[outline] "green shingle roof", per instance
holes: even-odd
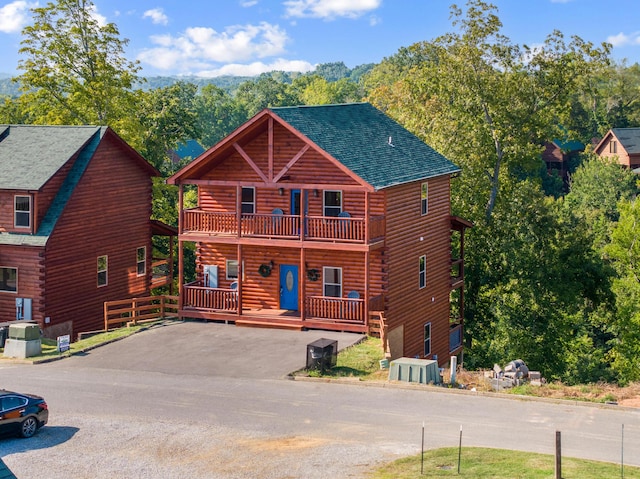
[[[0,125],[0,169],[3,173],[0,177],[0,189],[17,190],[38,190],[72,157],[79,151],[77,159],[73,164],[45,215],[36,234],[0,233],[0,244],[11,245],[44,246],[56,223],[106,131],[106,127],[84,126],[52,126]]]
[[[443,175],[448,175],[461,171],[458,167],[392,119],[368,103],[355,103],[335,105],[270,108],[272,112],[301,133],[377,190],[396,185]]]
[[[25,125],[0,125],[0,189],[19,190],[38,190],[79,150],[101,129],[96,126],[47,126]]]

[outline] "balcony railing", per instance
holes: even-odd
[[[296,215],[260,214],[242,214],[240,220],[240,236],[245,237],[267,237],[292,238],[297,239],[303,237],[307,240],[352,242],[363,243],[367,242],[365,218],[324,216],[309,216],[302,219],[303,228],[301,228],[301,217]],[[184,210],[182,229],[184,233],[199,233],[234,236],[238,236],[238,220],[235,213],[207,212],[198,209]],[[385,233],[385,216],[370,217],[368,240],[382,238]]]

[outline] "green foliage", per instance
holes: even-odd
[[[23,93],[20,100],[35,122],[46,124],[95,124],[112,126],[117,130],[120,123],[126,123],[130,112],[135,109],[131,89],[139,69],[137,63],[126,60],[123,50],[128,41],[120,39],[116,24],[99,25],[93,14],[94,6],[90,0],[59,0],[32,10],[35,23],[24,28],[20,52],[24,57],[18,64],[23,73],[18,77]]]

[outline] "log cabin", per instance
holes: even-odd
[[[600,142],[595,147],[594,151],[599,157],[613,159],[626,168],[633,170],[640,168],[640,128],[614,128],[609,130]]]
[[[271,108],[262,111],[168,179],[169,184],[179,185],[179,315],[247,326],[369,332],[373,321],[382,322],[388,358],[405,356],[439,360],[442,364],[462,351],[464,282],[463,275],[464,230],[472,224],[450,214],[450,181],[461,169],[369,103],[336,105]],[[184,243],[195,244],[196,278],[184,283]],[[197,205],[185,204],[186,190],[197,188]]]
[[[152,176],[159,176],[158,171],[108,127],[90,126],[56,126],[0,125],[0,322],[23,320],[37,321],[46,336],[52,338],[68,334],[75,338],[78,333],[103,329],[103,302],[148,295],[151,287],[167,284],[170,280],[168,275],[153,277],[152,233],[169,234],[161,225],[151,221]]]

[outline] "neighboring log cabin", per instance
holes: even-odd
[[[179,234],[180,316],[267,327],[368,332],[372,321],[382,319],[391,357],[407,356],[436,359],[442,364],[462,350],[463,314],[463,232],[471,224],[450,214],[450,180],[460,169],[369,103],[265,109],[167,180],[179,186],[180,211]],[[184,284],[184,243],[196,244],[196,280]],[[197,185],[197,206],[185,205],[185,188]],[[456,258],[452,258],[452,237],[456,238]]]
[[[594,152],[601,157],[615,160],[621,165],[629,169],[634,170],[640,168],[640,128],[614,128],[609,130],[600,142],[595,146]]]
[[[170,274],[153,275],[152,233],[170,234],[163,226],[150,221],[151,212],[152,176],[158,176],[159,172],[108,127],[0,125],[0,321],[36,320],[47,337],[70,334],[74,340],[77,333],[103,329],[103,302],[148,295],[151,287],[169,284]]]

